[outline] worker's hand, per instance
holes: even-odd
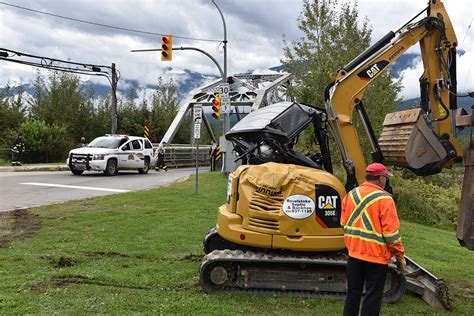
[[[397,256],[396,259],[397,268],[402,272],[404,272],[406,267],[406,261],[404,256]]]

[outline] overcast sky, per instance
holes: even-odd
[[[124,78],[137,80],[143,85],[154,83],[159,76],[176,78],[182,81],[184,69],[211,75],[220,75],[215,65],[204,55],[191,51],[173,51],[173,62],[161,62],[159,52],[131,53],[131,49],[159,48],[161,36],[133,33],[75,22],[14,8],[0,3],[0,47],[27,53],[86,63],[110,65],[114,61]],[[183,39],[179,37],[221,40],[223,36],[222,20],[211,0],[42,0],[0,0],[2,2],[63,16],[126,28],[173,35],[173,46],[195,46],[208,52],[223,64],[222,44],[217,42]],[[216,0],[226,18],[228,43],[228,74],[241,73],[252,69],[256,73],[268,72],[268,68],[280,65],[283,44],[282,33],[291,41],[301,36],[297,26],[297,19],[302,9],[302,0]],[[373,28],[373,42],[391,30],[395,30],[426,6],[428,0],[358,0],[360,17],[366,17]],[[444,0],[456,32],[460,48],[467,52],[458,61],[458,90],[474,90],[474,33],[471,26],[474,14],[474,0]],[[35,77],[36,68],[0,61],[0,86],[4,86],[8,81],[28,83]],[[405,72],[403,98],[418,97],[418,81],[422,68],[421,61]],[[106,79],[92,78],[102,82]]]

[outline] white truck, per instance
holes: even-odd
[[[137,170],[141,174],[146,174],[149,170],[151,164],[154,152],[153,146],[147,138],[134,136],[120,135],[113,135],[107,134],[107,135],[96,138],[84,147],[74,149],[69,152],[67,163],[71,171],[75,175],[80,175],[85,171],[101,171],[110,176],[116,175],[119,170]]]

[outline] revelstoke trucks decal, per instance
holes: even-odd
[[[315,204],[313,200],[309,197],[305,195],[301,195],[292,195],[286,198],[283,204],[283,212],[289,217],[295,219],[304,219],[309,217],[314,214],[315,208]]]
[[[337,191],[333,188],[329,186],[319,184],[321,185],[316,185],[315,191],[316,193],[316,221],[324,228],[340,228],[341,203],[341,199]]]
[[[388,65],[389,65],[389,62],[385,60],[382,60],[378,62],[369,66],[357,74],[358,77],[363,80],[369,80],[373,79],[376,75]]]

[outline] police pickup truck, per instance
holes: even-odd
[[[73,149],[69,153],[67,163],[71,171],[75,175],[81,175],[85,170],[90,171],[101,171],[110,176],[116,175],[119,170],[137,170],[141,174],[146,174],[149,170],[152,160],[154,152],[152,144],[147,138],[141,137],[121,135],[107,135],[96,138],[85,147]]]

